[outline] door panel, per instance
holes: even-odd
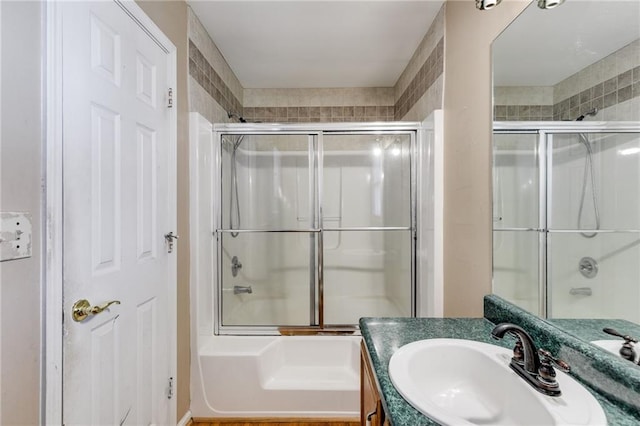
[[[173,422],[167,392],[169,377],[174,375],[170,353],[172,321],[169,294],[175,286],[175,251],[168,253],[164,234],[175,230],[175,206],[171,202],[175,183],[170,180],[174,177],[170,129],[173,116],[165,104],[172,59],[123,8],[137,6],[112,2],[62,2],[63,114],[64,261],[63,416],[65,424],[167,424]],[[78,323],[71,316],[73,303],[86,298],[92,306],[115,300],[120,302]]]

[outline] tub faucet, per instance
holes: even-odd
[[[252,287],[250,286],[244,286],[234,285],[233,290],[234,295],[243,294],[241,293],[251,294],[252,292]]]
[[[531,337],[525,330],[518,326],[510,323],[500,323],[491,331],[491,336],[497,340],[501,339],[508,333],[516,338],[516,343],[513,350],[513,356],[510,363],[510,368],[513,370],[531,386],[538,391],[546,395],[553,396],[560,396],[561,394],[557,381],[555,380],[556,372],[551,364],[566,372],[569,371],[569,366],[564,362],[553,357],[550,352],[543,349],[536,349],[535,343]]]

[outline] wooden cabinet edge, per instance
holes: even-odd
[[[360,387],[361,391],[360,400],[360,420],[362,426],[385,426],[390,425],[383,407],[377,380],[373,371],[368,351],[363,339],[361,343]],[[368,425],[367,420],[371,420]]]

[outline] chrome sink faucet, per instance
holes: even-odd
[[[567,372],[570,370],[569,365],[562,361],[553,357],[550,352],[543,349],[536,349],[535,343],[531,337],[525,330],[518,326],[510,323],[500,323],[491,332],[491,337],[497,340],[501,339],[508,333],[516,338],[516,343],[513,350],[513,356],[510,363],[510,368],[514,371],[536,390],[546,395],[553,396],[561,396],[561,391],[555,378],[556,373],[552,365],[553,364],[561,370]]]

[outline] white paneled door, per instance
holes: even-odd
[[[171,232],[175,235],[175,113],[172,107],[170,89],[175,81],[175,55],[169,42],[133,2],[60,2],[62,59],[63,241],[63,420],[66,425],[176,424],[172,411],[171,378],[175,377],[174,356],[170,350],[175,344],[175,269],[177,241],[170,245],[165,235]]]

